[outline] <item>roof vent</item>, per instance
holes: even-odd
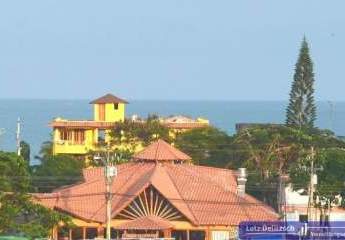
[[[246,191],[245,191],[247,179],[247,173],[246,168],[240,168],[238,169],[237,182],[237,192],[239,196],[244,196],[244,195]]]

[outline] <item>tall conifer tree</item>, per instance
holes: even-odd
[[[314,97],[314,81],[313,64],[309,53],[309,49],[308,44],[305,37],[304,37],[297,62],[295,67],[295,71],[294,78],[290,94],[290,101],[286,111],[286,124],[290,126],[294,126],[300,128],[310,128],[314,127],[314,123],[316,119],[316,107]]]

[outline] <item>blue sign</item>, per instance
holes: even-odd
[[[241,240],[270,239],[285,239],[289,240],[300,239],[306,240],[311,239],[317,240],[326,239],[332,240],[341,239],[345,239],[345,221],[323,222],[310,222],[306,223],[300,222],[286,222],[282,221],[268,222],[250,222],[241,222],[239,226],[239,237]]]

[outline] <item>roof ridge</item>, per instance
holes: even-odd
[[[96,104],[113,103],[122,103],[127,104],[129,103],[125,100],[110,93],[108,93],[98,98],[91,101],[90,104]]]
[[[135,191],[135,193],[130,196],[128,196],[128,200],[123,203],[121,207],[120,207],[115,211],[111,213],[112,217],[114,217],[129,205],[134,199],[150,185],[150,179],[151,179],[154,172],[156,166],[154,166],[150,171],[148,179],[139,190]],[[133,173],[130,178],[132,178],[135,174],[136,176],[136,172],[133,172]],[[115,206],[111,207],[113,208],[112,210],[116,208]],[[125,197],[124,195],[123,199]],[[119,205],[118,203],[117,205]]]
[[[95,213],[91,215],[91,218],[95,217],[98,212],[104,207],[105,209],[106,205],[106,201],[104,201],[104,204],[103,204],[99,207],[97,211],[93,212]]]
[[[167,149],[172,155],[176,157],[176,160],[178,160],[179,156],[177,156],[176,152],[173,152],[174,149],[175,151],[176,149],[177,153],[181,153],[186,156],[189,157],[188,155],[175,147],[168,143],[162,140],[160,141],[162,141],[166,144],[168,145]],[[192,159],[187,160],[189,161]]]
[[[165,170],[165,171],[167,174],[174,187],[179,195],[181,199],[186,200],[182,197],[181,193],[177,187],[175,183],[172,179],[168,171]],[[194,219],[195,223],[199,224],[199,222],[196,217],[194,213],[191,209],[188,203],[188,201],[184,203],[186,204],[186,205],[192,215]]]
[[[157,159],[158,150],[160,146],[161,141],[159,139],[157,142],[157,146],[155,150],[155,159]]]
[[[169,147],[174,147],[169,144],[165,142],[165,143],[169,145],[170,146],[166,148],[169,152],[170,153],[177,158],[178,158],[178,157],[175,152],[172,152],[172,149]],[[179,151],[180,151],[180,150],[179,149]],[[177,159],[176,158],[176,160],[177,160]]]
[[[170,144],[161,139],[159,139],[153,142],[152,142],[146,147],[134,155],[132,158],[135,161],[141,160],[144,161],[153,161],[157,163],[159,161],[172,161],[176,160],[183,161],[188,161],[192,158]]]

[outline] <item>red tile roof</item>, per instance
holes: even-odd
[[[112,202],[114,217],[122,210],[140,193],[147,187],[151,185],[155,187],[166,199],[192,223],[196,225],[238,225],[241,221],[258,220],[275,220],[279,218],[269,206],[247,195],[243,197],[238,196],[236,192],[236,180],[232,171],[227,170],[182,164],[177,164],[131,163],[118,165],[118,175],[115,180],[112,187],[114,196]],[[81,184],[67,188],[51,194],[36,194],[37,201],[51,208],[59,209],[79,218],[90,221],[105,222],[105,196],[104,198],[105,186],[103,172],[99,168],[84,170],[85,178],[85,182]],[[95,176],[91,176],[94,172]]]
[[[187,219],[196,226],[207,225],[237,225],[242,221],[277,220],[278,216],[271,208],[247,194],[242,197],[237,194],[236,173],[230,170],[186,164],[174,164],[170,162],[155,162],[151,161],[141,162],[134,161],[118,166],[118,174],[112,184],[112,214],[114,219],[124,209],[141,193],[147,188],[152,186]],[[77,217],[89,221],[106,222],[105,209],[105,182],[102,168],[84,169],[84,182],[79,184],[62,189],[50,194],[35,194],[36,200],[47,207],[58,209]],[[146,218],[142,221],[132,221],[133,227],[148,224],[152,219]],[[171,150],[172,146],[160,141],[154,144],[155,149],[160,149],[159,144]],[[155,156],[166,156],[166,154],[155,155],[150,150],[148,154],[144,154],[145,158]]]
[[[129,103],[125,100],[115,96],[111,94],[107,94],[90,102],[90,104],[96,104],[113,103],[122,103],[127,104]]]
[[[190,157],[184,153],[173,147],[169,144],[166,142],[162,140],[157,140],[159,141],[154,142],[147,147],[143,150],[133,156],[133,159],[139,161],[144,161],[142,160],[149,161],[181,161],[187,161],[191,160],[191,157]]]
[[[128,230],[161,230],[170,229],[174,226],[168,222],[170,221],[168,221],[162,218],[155,216],[147,216],[139,218],[138,218],[122,224],[116,227],[117,229]]]
[[[79,121],[71,120],[73,121],[67,120],[57,120],[50,123],[51,128],[52,127],[59,128],[77,128],[81,129],[100,128],[112,128],[116,125],[115,124],[114,122],[94,121],[81,120]]]
[[[183,123],[177,122],[167,122],[169,123],[164,123],[162,124],[168,128],[175,129],[189,129],[200,128],[204,128],[210,125],[206,123],[196,122],[187,122]]]

